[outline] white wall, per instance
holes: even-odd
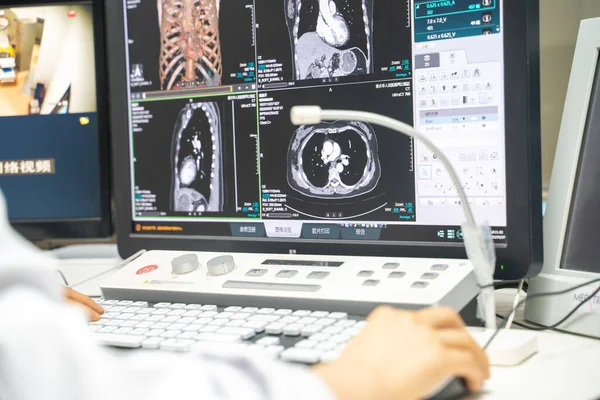
[[[43,18],[45,21],[38,66],[35,72],[34,83],[44,83],[46,87],[46,94],[44,103],[41,110],[43,114],[49,113],[71,85],[70,113],[91,112],[96,110],[95,65],[93,38],[93,22],[91,12],[86,7],[76,6],[70,7],[62,6],[60,7],[41,7],[13,9],[19,18]],[[76,12],[76,18],[69,18],[68,13],[71,9]]]
[[[556,147],[572,63],[578,30],[581,19],[600,17],[600,0],[540,0],[540,14],[541,36],[540,40],[541,54],[542,140],[543,184],[548,185],[550,180]]]

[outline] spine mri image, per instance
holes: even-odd
[[[323,123],[316,125],[309,125],[300,126],[293,135],[288,151],[288,168],[287,179],[290,187],[300,193],[309,197],[325,199],[338,199],[354,197],[368,193],[376,187],[381,176],[381,169],[379,160],[377,139],[374,130],[370,125],[359,122],[346,122],[338,121],[333,123]]]
[[[286,20],[291,41],[295,80],[317,79],[368,74],[372,73],[372,30],[373,0],[285,0],[286,14]]]
[[[189,103],[180,112],[173,132],[172,153],[172,171],[171,210],[177,212],[219,212],[223,210],[223,196],[222,136],[220,118],[220,112],[217,104],[212,102],[203,103]]]
[[[160,78],[162,90],[169,90],[190,87],[217,86],[221,84],[222,74],[222,67],[221,48],[219,36],[219,0],[157,0],[161,42],[160,57]]]

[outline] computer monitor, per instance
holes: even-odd
[[[32,241],[103,238],[111,235],[111,212],[109,182],[110,169],[107,112],[104,34],[104,10],[102,1],[24,1],[0,2],[0,186],[6,197],[10,220],[16,229]]]
[[[107,3],[111,49],[109,60],[114,159],[116,192],[118,245],[123,257],[144,249],[380,256],[465,258],[461,226],[465,218],[456,192],[438,158],[419,143],[390,130],[353,121],[341,121],[296,127],[290,121],[291,106],[307,105],[377,112],[408,122],[427,134],[445,151],[461,175],[477,220],[491,224],[498,255],[497,279],[521,278],[537,274],[541,265],[541,203],[537,0],[399,1],[367,0],[258,0],[183,2],[164,0],[126,0]]]

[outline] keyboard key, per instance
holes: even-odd
[[[171,325],[170,323],[166,322],[159,322],[152,325],[152,329],[165,329]]]
[[[224,326],[233,327],[239,327],[243,326],[246,322],[245,320],[228,320]]]
[[[166,339],[163,338],[157,337],[152,337],[145,339],[142,343],[142,348],[147,349],[158,349],[161,342],[162,342]]]
[[[297,348],[301,348],[310,349],[315,347],[318,343],[310,340],[303,340],[295,344],[296,349]]]
[[[280,339],[279,337],[271,336],[265,336],[255,342],[256,344],[266,346],[270,346],[279,345],[280,343]]]
[[[166,328],[169,330],[177,330],[181,331],[188,325],[181,323],[175,323],[170,325]]]
[[[191,331],[185,331],[176,337],[179,339],[193,339],[198,333],[199,332]]]
[[[323,311],[314,311],[308,316],[320,319],[318,318],[324,318],[328,316],[329,314],[329,312]]]
[[[205,325],[207,326],[202,326],[199,330],[199,332],[204,333],[210,333],[214,332],[220,328],[218,326],[210,325]]]
[[[202,314],[202,311],[198,310],[190,310],[182,314],[183,317],[197,317]]]
[[[149,329],[145,328],[134,328],[130,333],[130,334],[137,335],[145,335],[145,333],[149,332]]]
[[[182,333],[181,331],[173,330],[168,330],[164,332],[160,335],[160,336],[164,338],[174,338],[181,334]]]
[[[218,319],[230,319],[236,313],[226,312],[222,312],[218,314],[213,318]]]
[[[137,325],[139,321],[133,320],[129,320],[125,321],[122,321],[124,322],[120,324],[120,327],[132,327],[137,326]]]
[[[184,307],[185,310],[196,310],[200,309],[201,305],[199,304],[189,304]]]
[[[187,332],[197,332],[201,329],[203,325],[195,324],[191,324],[186,326],[182,329],[182,331]]]
[[[130,313],[122,313],[115,317],[115,319],[124,320],[128,320],[136,314]]]
[[[338,359],[341,354],[341,352],[336,349],[337,350],[328,351],[324,353],[320,360],[320,362],[325,363],[329,363]]]
[[[236,306],[231,306],[224,309],[225,312],[229,312],[236,313],[241,311],[242,309],[242,307]]]
[[[176,316],[166,316],[168,317],[164,317],[161,321],[162,322],[172,323],[177,322],[180,320],[180,317]]]
[[[184,309],[186,305],[187,304],[181,303],[170,304],[169,308],[174,309]]]
[[[216,311],[205,311],[199,316],[207,318],[213,318],[220,313]]]
[[[119,301],[117,305],[120,306],[129,306],[133,304],[133,301],[127,300],[122,300],[124,301]]]
[[[107,322],[110,320],[108,319],[103,318],[105,316],[101,316],[103,317],[100,320],[88,323],[93,326],[93,325],[102,326]]]
[[[287,316],[292,314],[294,312],[290,309],[278,309],[273,313],[276,315],[283,316]]]
[[[277,322],[269,324],[265,328],[265,330],[267,334],[271,334],[278,335],[282,333],[283,329],[286,325],[285,323]]]
[[[112,332],[115,334],[126,334],[130,333],[133,329],[132,327],[120,327],[114,331]]]
[[[301,332],[301,329],[305,326],[298,324],[287,324],[283,329],[283,334],[286,336],[299,336]]]
[[[269,323],[262,321],[243,321],[244,323],[242,326],[245,328],[249,328],[254,329],[256,333],[259,333],[265,330],[265,329],[269,324]],[[238,322],[236,321],[229,321],[232,322]]]
[[[337,343],[329,341],[319,342],[315,347],[315,349],[322,350],[331,350],[337,347]]]
[[[116,312],[110,311],[112,312],[107,312],[102,315],[102,318],[107,319],[113,319],[120,315],[120,312]]]
[[[216,331],[216,333],[220,334],[237,335],[243,340],[247,340],[255,336],[255,332],[254,329],[248,328],[223,327]]]
[[[342,327],[346,328],[354,325],[357,322],[354,320],[341,320],[336,323],[335,326]]]
[[[213,319],[212,318],[208,318],[202,317],[195,320],[194,324],[202,325],[206,325],[210,323]]]
[[[302,328],[301,333],[302,336],[310,336],[316,333],[317,333],[323,329],[323,326],[317,325],[307,325]]]
[[[111,306],[115,305],[120,301],[116,300],[103,300],[102,304],[104,305],[108,305]]]
[[[239,312],[243,313],[247,313],[252,314],[257,312],[258,310],[258,308],[256,307],[245,307]]]
[[[91,325],[87,328],[92,332],[95,332],[102,328],[102,326],[98,325]]]
[[[258,314],[267,315],[271,314],[275,312],[275,309],[273,308],[260,308],[256,313]]]
[[[148,302],[144,301],[137,301],[133,302],[132,306],[143,308],[147,308],[148,306]]]
[[[329,326],[335,323],[336,321],[335,319],[331,318],[320,318],[313,324],[317,325],[326,326],[324,327]]]
[[[361,321],[357,321],[354,325],[353,327],[357,328],[361,328],[362,329],[365,325],[366,327],[367,321],[365,320]]]
[[[282,351],[284,351],[284,347],[279,345],[275,345],[277,346],[268,346],[264,348],[264,351],[266,355],[274,358],[278,358]]]
[[[186,324],[190,324],[197,320],[193,317],[181,317],[178,322],[181,323]]]
[[[119,334],[109,333],[105,334],[97,332],[93,334],[96,341],[103,344],[108,345],[119,347],[130,348],[137,348],[141,347],[142,343],[146,338],[144,336],[130,335]]]
[[[110,326],[117,327],[121,325],[124,321],[125,320],[121,320],[115,319],[114,320],[110,320],[106,322],[104,326]]]
[[[138,312],[143,308],[139,307],[135,307],[131,306],[133,307],[128,307],[122,312],[127,313],[136,313]]]
[[[195,337],[196,340],[201,341],[217,342],[228,343],[234,343],[240,341],[240,337],[235,335],[231,335],[214,333],[201,333]]]
[[[341,333],[344,329],[344,327],[338,326],[331,326],[326,328],[321,332],[325,333],[330,334],[336,334]]]
[[[147,320],[145,321],[156,322],[157,322],[162,320],[167,317],[163,316],[165,315],[151,315],[145,319]]]
[[[293,362],[297,362],[309,364],[313,364],[318,362],[321,356],[321,352],[312,349],[292,348],[288,348],[282,352],[280,356],[282,360],[287,361]]]
[[[342,334],[347,335],[351,337],[356,336],[362,329],[355,326],[348,328],[343,331]]]
[[[208,323],[208,325],[217,326],[222,326],[226,324],[228,320],[224,319],[213,319],[212,321]]]
[[[299,317],[291,316],[287,316],[283,318],[279,321],[286,324],[290,323],[294,323],[300,319]]]
[[[336,334],[338,335],[333,335],[329,338],[329,342],[330,341],[337,344],[336,345],[347,343],[351,338],[351,336],[342,334]]]
[[[167,314],[169,316],[180,316],[186,313],[187,311],[183,309],[172,309],[174,310],[170,310]]]
[[[101,333],[110,333],[119,328],[115,326],[105,326],[101,328],[96,332]]]
[[[298,317],[306,317],[310,315],[311,313],[311,311],[305,310],[297,310],[292,313],[293,316]]]
[[[217,306],[215,305],[204,305],[200,307],[200,310],[205,311],[215,311],[217,310]]]
[[[347,318],[348,317],[347,313],[341,312],[332,312],[334,313],[330,313],[328,317],[337,320],[343,320]]]
[[[170,351],[189,351],[191,347],[195,342],[194,340],[184,339],[168,339],[160,343],[160,349]]]
[[[328,340],[331,335],[326,333],[321,332],[310,336],[309,339],[317,342],[324,341]]]
[[[233,320],[240,319],[241,319],[245,320],[249,318],[252,314],[246,313],[236,313],[229,318]]]
[[[145,336],[152,337],[157,337],[162,335],[165,331],[164,329],[153,329],[151,330],[145,334]]]
[[[169,308],[171,304],[172,303],[162,302],[154,305],[154,308]]]
[[[143,308],[136,314],[152,314],[155,309],[153,308]]]
[[[315,324],[313,323],[317,321],[317,318],[309,317],[304,317],[297,321],[298,324],[306,325]]]
[[[141,321],[143,322],[139,322],[136,326],[136,328],[151,328],[154,324],[154,322],[150,321]]]
[[[152,315],[166,315],[170,310],[167,308],[158,308],[160,309],[155,309],[152,313]]]
[[[150,316],[147,314],[135,314],[131,319],[131,320],[136,321],[141,321],[146,319]]]
[[[249,321],[254,321],[273,322],[280,320],[280,316],[274,315],[267,315],[255,314],[257,315],[253,315],[248,318]]]

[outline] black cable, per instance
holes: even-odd
[[[589,285],[600,282],[600,278],[598,278],[576,286],[561,291],[555,292],[537,293],[539,294],[528,295],[525,299],[520,301],[507,316],[504,317],[501,323],[484,347],[484,350],[487,349],[492,342],[505,326],[510,315],[515,312],[522,305],[527,301],[530,300],[541,297],[547,297],[565,294]],[[594,298],[596,294],[600,293],[600,285],[592,294],[582,301],[562,319],[556,323],[547,327],[539,328],[532,327],[532,330],[536,330],[540,331],[554,329],[569,319],[576,311],[593,298]]]

